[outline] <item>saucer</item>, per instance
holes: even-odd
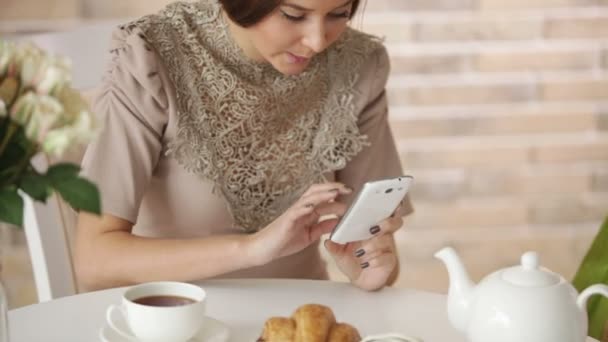
[[[386,333],[388,334],[374,335],[365,337],[361,342],[424,342],[421,339],[413,337],[405,336],[400,334],[392,333]]]
[[[206,316],[204,319],[203,327],[199,333],[187,342],[229,342],[230,333],[228,327],[223,323],[213,318]],[[100,340],[103,342],[134,342],[123,337],[111,328],[108,324],[104,322],[104,326],[100,329],[99,334]],[[123,321],[119,322],[121,328],[127,324]]]

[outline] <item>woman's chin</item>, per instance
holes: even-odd
[[[287,76],[291,76],[300,74],[305,71],[309,64],[308,62],[300,63],[287,63],[283,61],[281,61],[277,63],[273,63],[273,67],[278,71],[283,74]]]

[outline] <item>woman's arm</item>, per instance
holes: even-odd
[[[359,114],[357,123],[360,133],[366,136],[370,145],[365,147],[351,160],[347,164],[345,168],[336,172],[336,180],[348,185],[356,191],[360,191],[364,183],[369,181],[402,176],[404,173],[388,119],[388,103],[385,89],[390,69],[390,61],[386,49],[379,45],[377,50],[372,53],[361,69],[358,87],[360,93],[366,95],[359,98],[361,110]],[[407,195],[395,217],[379,224],[383,231],[378,236],[363,243],[338,246],[331,243],[326,243],[326,247],[334,256],[340,267],[353,283],[365,289],[372,290],[394,284],[399,275],[400,267],[397,248],[393,234],[403,225],[402,217],[411,213],[413,208]],[[347,196],[340,199],[349,204],[355,196]],[[375,259],[382,262],[372,262],[369,258],[371,253]],[[365,255],[358,257],[353,253],[358,251],[359,256],[364,251]],[[387,255],[382,254],[378,250],[388,251]],[[383,257],[377,259],[377,254]]]
[[[257,265],[255,256],[251,254],[251,245],[252,235],[228,235],[198,239],[184,240],[148,238],[131,235],[132,223],[111,215],[96,216],[82,212],[79,216],[76,238],[74,259],[77,278],[83,290],[93,290],[155,280],[167,280],[186,281],[207,278],[244,268],[252,267]]]
[[[266,227],[257,233],[249,235],[225,235],[194,239],[163,239],[139,237],[131,234],[132,223],[111,215],[96,216],[84,213],[79,215],[75,244],[74,260],[77,279],[83,290],[88,291],[103,288],[122,286],[136,283],[159,280],[192,281],[216,276],[237,270],[265,264],[273,260],[299,252],[333,229],[338,220],[318,221],[321,216],[329,215],[342,216],[345,210],[345,205],[334,201],[339,194],[346,194],[351,191],[338,183],[327,183],[311,186],[306,193],[284,213]]]

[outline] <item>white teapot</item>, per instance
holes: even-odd
[[[589,297],[596,294],[601,294],[608,297],[608,286],[596,284],[586,289],[579,295],[574,287],[561,276],[540,266],[537,252],[526,252],[521,258],[521,265],[499,270],[486,277],[477,285],[473,284],[455,250],[447,246],[434,255],[446,265],[450,279],[450,283],[447,304],[448,317],[453,327],[465,333],[471,342],[586,342],[588,325],[586,310],[586,304]]]

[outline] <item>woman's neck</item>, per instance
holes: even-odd
[[[224,16],[224,20],[228,23],[229,33],[237,45],[241,50],[246,57],[256,62],[264,62],[264,59],[248,37],[246,29],[233,22],[231,18],[227,14],[223,9],[221,14]]]

